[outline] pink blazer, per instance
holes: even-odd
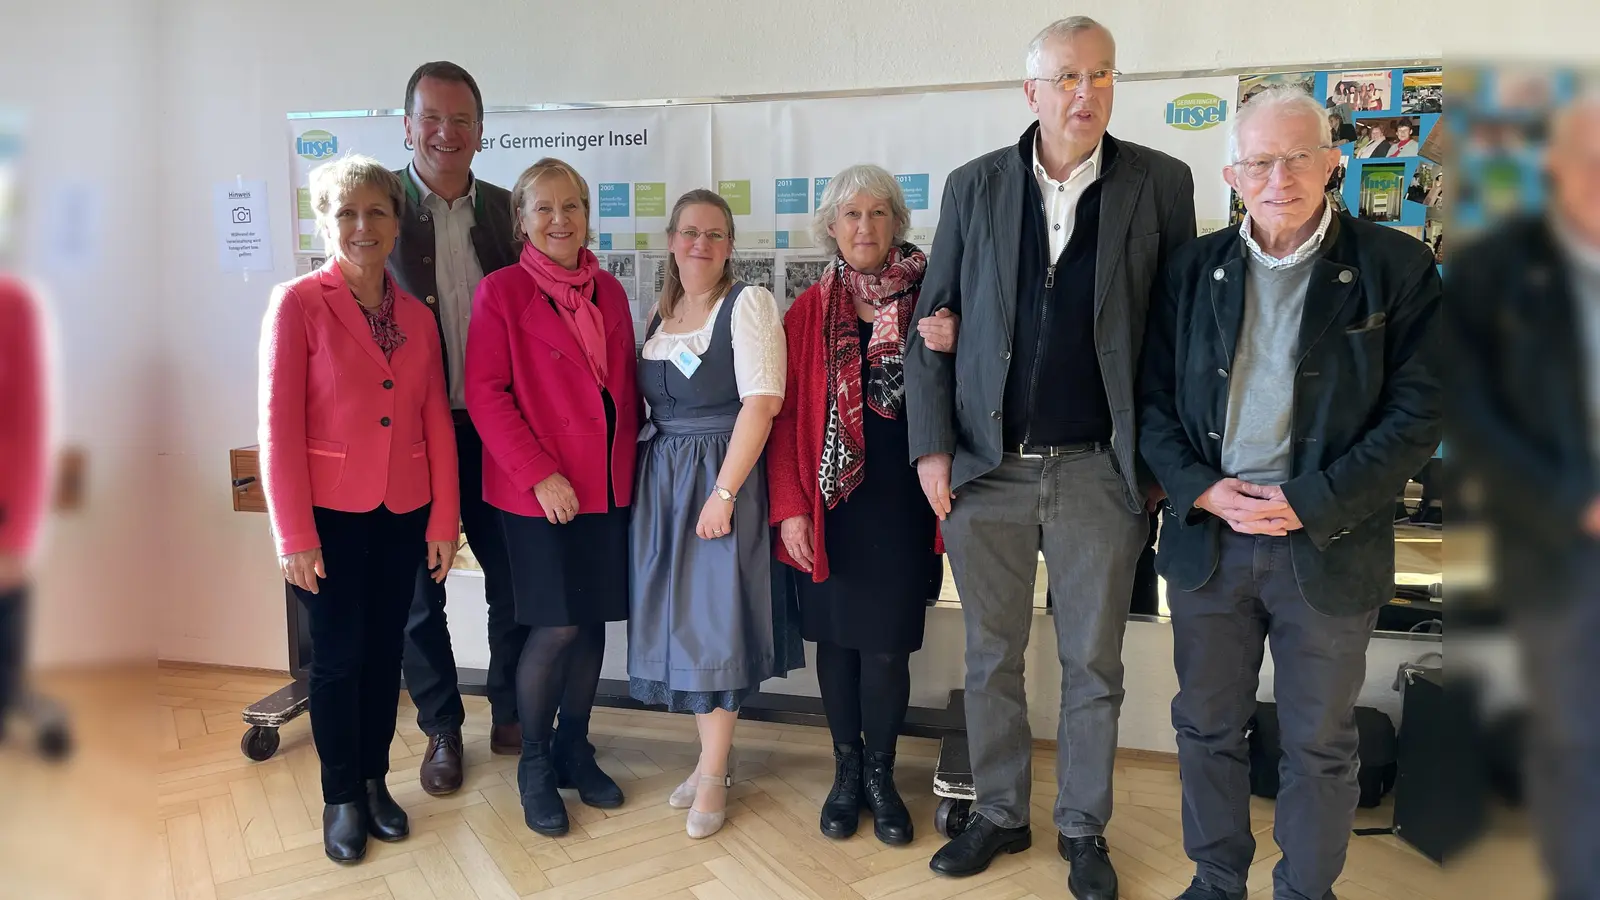
[[[608,361],[607,388],[616,410],[615,440],[607,447],[604,403],[576,338],[523,266],[514,264],[484,277],[477,288],[469,329],[465,367],[465,393],[469,412],[484,444],[484,500],[498,509],[524,516],[545,516],[532,487],[557,471],[572,484],[582,513],[605,513],[608,508],[607,477],[619,507],[630,504],[640,416],[632,316],[624,288],[605,270],[596,275],[597,299],[606,330]]]
[[[39,312],[25,285],[0,275],[0,554],[26,556],[34,547],[45,507],[47,466],[45,351]]]
[[[418,300],[397,288],[395,319],[406,340],[387,361],[334,259],[326,267],[275,287],[264,319],[260,357],[260,469],[279,554],[288,554],[321,546],[312,515],[313,506],[358,513],[384,506],[396,513],[410,512],[432,501],[425,538],[431,541],[456,541],[459,534],[459,493],[454,428],[447,398],[437,325],[431,312]]]

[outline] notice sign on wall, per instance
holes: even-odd
[[[268,271],[272,270],[272,255],[265,180],[237,180],[214,184],[214,219],[217,236],[220,265],[225,272]]]

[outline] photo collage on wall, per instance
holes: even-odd
[[[1326,188],[1336,209],[1407,232],[1428,245],[1442,265],[1445,204],[1444,131],[1439,126],[1444,108],[1442,71],[1439,67],[1360,70],[1336,70],[1244,76],[1240,78],[1238,100],[1241,109],[1258,92],[1275,85],[1292,85],[1322,102],[1330,115],[1330,143],[1341,151],[1341,159]],[[1239,197],[1234,193],[1231,214],[1234,225],[1241,221],[1245,212]]]

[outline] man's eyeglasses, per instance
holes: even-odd
[[[446,124],[454,128],[463,130],[472,128],[479,123],[476,119],[467,115],[443,116],[432,114],[414,114],[413,118],[424,127],[430,129],[436,129]]]
[[[1068,72],[1049,78],[1032,78],[1033,81],[1051,84],[1064,92],[1074,92],[1086,81],[1095,88],[1110,88],[1122,74],[1119,70],[1111,69],[1100,69],[1092,72],[1082,73]]]
[[[1318,161],[1319,151],[1331,148],[1325,145],[1316,148],[1299,148],[1282,155],[1257,157],[1235,161],[1231,166],[1234,170],[1250,180],[1258,181],[1267,178],[1281,159],[1289,172],[1295,174],[1304,174],[1314,169]]]
[[[701,231],[691,228],[677,230],[675,233],[686,240],[693,243],[703,236],[712,244],[717,244],[726,240],[728,236],[725,232],[718,230]]]

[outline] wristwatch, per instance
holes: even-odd
[[[721,499],[732,504],[736,499],[736,494],[728,490],[719,484],[714,486],[713,493]]]

